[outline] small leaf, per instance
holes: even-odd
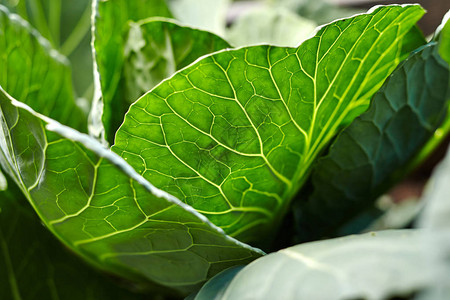
[[[178,70],[195,61],[198,57],[230,47],[228,43],[221,38],[211,33],[183,26],[170,20],[158,18],[149,18],[136,23],[130,23],[130,28],[125,46],[125,55],[124,74],[127,84],[127,106],[148,91],[165,79],[170,77]]]
[[[439,57],[437,44],[432,42],[411,56],[397,68],[374,97],[370,109],[358,118],[340,134],[331,147],[328,155],[319,160],[312,173],[313,193],[306,199],[299,198],[296,204],[296,213],[301,240],[313,240],[324,236],[368,207],[383,193],[402,178],[403,170],[430,138],[442,122],[446,114],[447,103],[450,98],[449,90],[450,74],[448,65]]]
[[[421,232],[405,230],[385,231],[303,244],[288,248],[265,256],[255,261],[243,269],[231,280],[221,300],[236,299],[295,299],[299,300],[322,299],[330,300],[353,299],[380,300],[394,296],[401,296],[410,294],[429,284],[430,280],[430,273],[426,262],[423,258],[422,236]]]
[[[20,188],[47,227],[67,246],[87,261],[101,269],[131,280],[153,286],[165,286],[186,295],[199,287],[206,280],[222,270],[232,266],[244,264],[260,256],[263,252],[227,236],[203,216],[174,197],[156,188],[140,176],[121,158],[102,146],[92,138],[36,113],[25,105],[13,99],[0,88],[0,163]]]
[[[108,136],[112,136],[113,132],[119,125],[124,116],[120,113],[122,110],[123,87],[119,84],[122,78],[122,70],[124,62],[124,49],[129,21],[137,21],[154,16],[171,17],[171,14],[166,4],[165,0],[122,0],[106,1],[94,0],[93,6],[94,10],[94,36],[93,40],[94,50],[94,75],[95,91],[92,110],[91,110],[89,131],[94,136],[101,139],[105,138],[105,129]]]
[[[78,129],[86,132],[87,117],[76,104],[72,85],[70,68],[68,60],[51,47],[48,41],[44,39],[41,35],[19,16],[11,13],[4,7],[0,5],[0,61],[2,68],[0,72],[0,85],[14,97],[20,101],[26,103],[34,109],[64,124]]]
[[[308,176],[311,165],[324,148],[356,111],[367,108],[370,99],[385,79],[410,50],[404,49],[405,37],[423,13],[423,9],[416,5],[379,7],[369,13],[335,22],[320,29],[316,35],[296,48],[261,46],[222,51],[205,57],[177,73],[141,98],[131,106],[120,129],[116,133],[114,151],[122,156],[145,178],[160,188],[174,195],[203,214],[230,235],[246,242],[258,242],[268,244],[291,200]]]

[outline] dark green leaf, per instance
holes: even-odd
[[[227,236],[203,216],[174,197],[156,188],[140,176],[122,159],[91,138],[34,112],[23,104],[10,98],[4,91],[0,89],[0,162],[2,167],[13,178],[50,231],[70,248],[92,264],[104,270],[135,281],[169,287],[182,293],[192,292],[207,279],[226,268],[247,263],[264,253]]]
[[[211,33],[183,26],[168,20],[157,18],[151,18],[135,23],[131,23],[125,47],[125,55],[124,74],[127,84],[127,93],[126,97],[129,104],[133,102],[163,80],[170,77],[175,72],[191,63],[201,56],[230,47],[228,43],[221,38]]]
[[[87,118],[80,108],[76,106],[71,80],[71,73],[68,60],[51,47],[48,41],[43,37],[18,15],[12,14],[4,7],[0,5],[0,62],[1,66],[0,77],[0,85],[10,94],[17,99],[27,104],[37,111],[71,127],[86,131]]]
[[[355,112],[367,108],[371,97],[397,65],[409,52],[403,46],[408,43],[404,38],[423,13],[423,9],[416,5],[379,7],[369,13],[338,21],[320,29],[316,35],[296,48],[259,46],[223,51],[207,56],[177,73],[133,104],[116,136],[114,151],[122,156],[145,178],[160,188],[171,193],[203,214],[230,235],[244,241],[268,243],[291,200],[306,179],[312,162],[347,121],[355,117]]]
[[[105,136],[105,129],[108,137],[112,136],[123,118],[124,104],[128,105],[128,101],[123,101],[124,91],[120,83],[122,79],[122,70],[124,62],[124,50],[127,33],[129,28],[127,24],[131,21],[137,21],[154,16],[170,17],[171,14],[164,0],[122,0],[106,1],[94,0],[93,6],[95,11],[94,20],[94,40],[95,78],[94,77],[96,87],[90,119],[90,133],[94,136],[102,138]]]
[[[312,173],[313,194],[307,199],[298,199],[296,210],[301,240],[315,239],[329,233],[372,204],[374,200],[400,179],[404,168],[438,128],[446,114],[447,102],[450,98],[448,85],[450,78],[449,67],[438,55],[438,46],[433,42],[410,56],[389,78],[374,98],[369,110],[358,118],[340,134],[331,147],[328,155],[319,160]]]

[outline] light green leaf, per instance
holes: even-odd
[[[313,192],[308,198],[300,196],[296,205],[296,211],[301,240],[312,240],[328,235],[375,202],[377,198],[402,179],[409,163],[432,136],[445,117],[450,93],[449,85],[450,75],[448,64],[439,57],[437,44],[433,42],[412,55],[397,68],[374,97],[370,109],[358,118],[337,137],[326,157],[319,159],[312,173]]]
[[[124,49],[129,21],[136,21],[154,16],[171,17],[171,14],[164,0],[112,0],[106,1],[94,0],[93,6],[94,14],[93,19],[94,25],[93,33],[94,57],[94,73],[95,91],[91,113],[89,131],[92,135],[101,139],[105,138],[105,128],[107,137],[112,137],[115,131],[123,118],[122,111],[124,88],[119,84],[122,78],[122,70],[124,62]]]
[[[169,0],[169,6],[176,19],[187,25],[213,32],[219,35],[223,35],[225,30],[226,24],[227,11],[230,4],[230,0],[213,0],[215,1],[207,0]]]
[[[125,55],[124,74],[127,85],[126,106],[123,111],[125,113],[130,103],[134,102],[137,98],[141,96],[163,80],[169,77],[178,70],[186,66],[194,61],[199,57],[231,46],[221,38],[211,33],[183,26],[170,20],[158,18],[149,18],[136,23],[131,23],[125,46]]]
[[[112,150],[125,158],[145,178],[160,188],[174,195],[203,214],[230,235],[246,242],[269,243],[292,198],[303,184],[314,160],[341,128],[344,122],[356,117],[355,112],[367,108],[371,97],[397,65],[411,50],[402,47],[410,42],[405,37],[423,13],[423,9],[415,5],[379,7],[369,12],[349,19],[337,21],[320,29],[316,35],[296,48],[260,46],[223,51],[207,56],[177,73],[132,105],[116,135],[116,143]]]
[[[439,52],[442,58],[449,64],[450,64],[450,11],[449,11],[444,18],[443,22],[443,26],[442,30],[440,34],[440,47]]]
[[[62,299],[67,300],[75,300],[84,299],[88,300],[131,299],[142,299],[139,295],[134,295],[118,287],[116,283],[95,272],[66,250],[55,239],[40,223],[21,193],[12,192],[10,188],[7,192],[0,192],[0,289],[2,299],[14,299],[39,300],[43,299],[54,300]]]
[[[227,32],[226,38],[233,46],[247,46],[261,44],[266,44],[289,47],[297,47],[302,41],[311,36],[317,25],[312,21],[301,17],[282,7],[272,6],[262,6],[243,15],[238,18]]]
[[[366,234],[302,244],[273,253],[259,259],[245,267],[232,279],[220,300],[237,299],[247,299],[326,300],[356,299],[375,300],[387,299],[392,296],[406,296],[428,285],[431,279],[427,263],[423,256],[422,232],[406,230],[374,232]],[[214,278],[207,284],[214,284]]]
[[[264,253],[227,236],[203,216],[174,197],[156,188],[140,176],[122,159],[91,138],[34,112],[27,106],[11,98],[0,88],[0,163],[21,189],[42,220],[55,236],[93,265],[122,277],[156,286],[165,286],[184,294],[193,291],[206,280],[222,270],[235,265],[245,264]]]
[[[0,85],[15,98],[29,105],[34,109],[62,123],[78,129],[82,131],[86,131],[87,120],[86,116],[76,104],[72,87],[70,66],[67,59],[54,50],[44,38],[24,20],[16,14],[12,14],[4,7],[0,5],[0,61],[1,68],[0,75]]]

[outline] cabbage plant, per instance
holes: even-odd
[[[450,24],[445,20],[428,42],[416,24],[426,11],[414,4],[382,6],[317,27],[310,37],[293,48],[269,43],[235,48],[227,40],[224,9],[228,1],[212,2],[144,0],[92,1],[93,98],[88,110],[73,89],[70,61],[23,18],[0,5],[0,163],[1,167],[0,232],[0,297],[7,299],[130,299],[157,297],[205,299],[379,299],[425,291],[424,298],[447,286],[433,281],[446,261],[434,251],[446,236],[435,232],[445,230],[431,210],[438,197],[427,195],[429,211],[421,225],[429,229],[387,231],[320,241],[316,240],[337,236],[340,229],[371,206],[375,200],[422,162],[449,132]],[[444,162],[437,175],[436,193],[450,201],[447,186],[438,180],[449,173]],[[208,25],[209,14],[214,14],[214,24]],[[427,257],[434,257],[433,263],[427,264]]]

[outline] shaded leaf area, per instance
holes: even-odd
[[[146,92],[150,90],[164,79],[168,78],[178,70],[193,62],[201,56],[227,48],[231,48],[229,44],[221,38],[209,32],[190,28],[183,26],[172,21],[158,18],[151,18],[135,23],[131,23],[125,46],[125,52],[124,77],[126,78],[127,88],[126,100],[128,100],[126,107]],[[125,115],[126,110],[124,110],[122,116]]]
[[[228,41],[235,47],[242,46],[247,46],[261,44],[266,44],[289,47],[297,47],[302,41],[311,36],[317,25],[314,22],[299,16],[284,7],[267,5],[257,9],[253,10],[241,16],[235,21],[227,32],[226,36]]]
[[[295,210],[300,239],[304,241],[316,239],[332,233],[338,227],[374,203],[375,199],[400,180],[404,174],[403,170],[419,151],[440,125],[446,115],[447,103],[450,98],[449,80],[450,76],[448,64],[438,55],[438,44],[432,42],[408,58],[388,79],[380,90],[374,97],[370,109],[358,118],[340,134],[331,147],[327,156],[319,160],[312,173],[312,194],[306,199],[300,196],[295,206]]]
[[[87,299],[91,300],[112,299],[130,300],[135,299],[143,299],[142,296],[132,294],[119,287],[111,280],[92,270],[77,258],[62,247],[47,229],[43,227],[20,191],[11,188],[7,191],[0,193],[0,289],[2,299],[15,299],[34,300],[47,299],[51,300],[64,299]]]
[[[1,119],[0,142],[0,162],[3,169],[13,178],[48,228],[71,249],[93,265],[122,277],[154,287],[164,286],[183,294],[193,291],[207,279],[226,268],[247,263],[264,253],[227,236],[204,217],[172,196],[155,188],[141,177],[122,159],[89,137],[35,113],[27,106],[10,98],[2,89],[0,96]]]
[[[95,8],[94,23],[94,43],[95,77],[94,79],[96,87],[90,119],[91,124],[89,129],[91,134],[97,137],[105,137],[104,129],[106,132],[106,137],[111,139],[123,118],[124,105],[128,106],[128,102],[124,100],[124,89],[122,69],[125,61],[124,52],[127,33],[129,28],[128,24],[131,20],[135,22],[153,16],[170,17],[172,16],[164,0],[138,0],[130,1],[126,0],[104,1],[95,0],[93,7]]]
[[[268,255],[257,260],[245,267],[232,278],[223,293],[224,282],[219,273],[204,286],[215,286],[222,296],[214,299],[220,300],[231,299],[289,299],[306,300],[313,299],[333,300],[354,299],[377,300],[387,299],[393,296],[406,296],[428,285],[431,277],[426,260],[424,260],[424,247],[422,243],[423,233],[411,230],[394,230],[376,232],[303,244],[288,248]]]
[[[230,5],[231,0],[217,0],[213,1],[207,0],[168,0],[168,4],[176,19],[184,24],[212,32],[216,34],[223,35],[225,32],[227,12]]]
[[[418,5],[380,7],[370,13],[335,22],[319,30],[316,36],[306,41],[297,48],[259,46],[223,51],[205,57],[174,75],[132,105],[116,135],[114,151],[124,157],[144,178],[193,207],[230,235],[244,242],[270,243],[271,237],[290,202],[307,177],[312,162],[346,122],[355,117],[355,112],[367,108],[370,99],[384,80],[410,51],[403,46],[418,38],[408,33],[424,12]]]
[[[70,66],[68,60],[51,47],[48,41],[44,38],[24,20],[16,14],[11,14],[5,7],[0,6],[0,58],[2,69],[0,73],[0,85],[14,97],[30,106],[34,109],[45,115],[49,116],[62,123],[82,131],[86,131],[87,120],[86,116],[76,104],[72,87]]]

